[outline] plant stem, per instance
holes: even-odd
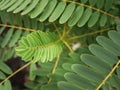
[[[55,28],[55,29],[57,32],[59,36],[60,37],[61,37],[61,33],[60,33],[58,28],[56,24],[54,22],[53,25]]]
[[[78,5],[83,6],[87,8],[89,8],[99,12],[109,16],[115,19],[116,19],[120,20],[120,18],[117,16],[111,15],[113,14],[107,13],[107,12],[94,7],[78,2],[76,2],[69,0],[65,1],[68,2],[72,3],[70,2],[72,2]]]
[[[27,67],[34,62],[32,61],[29,62],[14,72],[6,78],[1,82],[0,81],[0,85],[1,85],[8,80],[13,76],[19,72]]]
[[[63,32],[62,37],[64,37],[66,33],[66,28],[67,30],[66,25],[66,23],[65,23],[63,28]]]
[[[66,39],[69,40],[81,38],[88,36],[89,36],[103,32],[107,31],[111,29],[114,29],[114,27],[110,28],[106,28],[102,30],[98,30],[95,32],[88,33],[78,36],[76,36]]]
[[[69,30],[65,33],[68,34],[71,32],[71,31],[73,27],[69,28]]]
[[[0,24],[0,26],[5,26],[6,27],[18,29],[28,31],[34,32],[38,30],[27,28],[16,26],[4,24]]]
[[[99,90],[105,83],[109,78],[111,75],[112,77],[112,74],[116,69],[120,63],[120,61],[119,59],[117,63],[110,72],[99,85],[96,89],[97,90]]]
[[[73,51],[69,44],[64,40],[63,41],[64,43],[69,50],[71,54]]]
[[[53,68],[51,73],[54,74],[56,71],[56,69],[58,65],[60,58],[60,53],[57,57],[57,61],[56,59],[55,64]],[[49,78],[48,83],[48,85],[51,81],[51,78]]]

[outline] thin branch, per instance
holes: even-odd
[[[104,14],[116,19],[119,19],[120,21],[120,17],[116,16],[113,15],[107,12],[94,7],[78,2],[76,2],[69,0],[70,1],[66,0],[66,2],[73,2],[78,5],[86,7],[94,10]]]
[[[69,50],[71,54],[72,51],[73,53],[73,51],[69,44],[64,40],[63,41],[63,42]]]
[[[65,38],[64,37],[66,34],[66,23],[65,23],[63,28],[63,32],[61,38]]]
[[[1,85],[12,77],[19,72],[27,67],[34,62],[32,61],[29,62],[14,72],[6,78],[1,82],[0,81],[0,85]]]
[[[46,45],[44,45],[33,47],[33,49],[37,49],[40,48],[38,49],[43,48],[47,48],[56,44],[60,43],[62,40],[62,38],[59,39],[53,42],[49,43]]]
[[[65,33],[68,34],[71,32],[71,31],[73,27],[72,27]]]
[[[3,26],[11,28],[20,29],[21,30],[34,32],[38,30],[27,28],[16,26],[4,24],[0,24],[0,26]]]
[[[105,83],[110,77],[111,75],[112,77],[113,72],[116,70],[120,63],[120,61],[119,59],[117,63],[109,73],[99,85],[96,89],[97,90],[99,90]]]
[[[66,23],[64,24],[63,33],[61,39],[68,49],[69,49],[70,53],[73,52],[73,51],[69,44],[64,40],[64,36],[69,33],[67,30]],[[69,31],[70,31],[70,30],[69,29]]]
[[[65,36],[67,27],[66,26],[66,22],[64,25],[63,32],[62,36],[64,37]]]
[[[60,59],[60,53],[57,57],[57,61],[56,59],[55,64],[51,72],[51,74],[55,74],[56,70],[57,67]],[[48,83],[48,85],[51,81],[51,78],[49,78]]]
[[[97,30],[96,32],[87,33],[82,35],[72,37],[67,39],[67,40],[71,40],[81,38],[88,36],[92,36],[92,35],[96,34],[107,31],[111,29],[114,29],[114,27],[110,28],[106,28],[101,30]]]
[[[61,33],[60,33],[58,28],[54,22],[53,25],[55,28],[55,29],[57,32],[59,36],[60,37],[61,37]]]

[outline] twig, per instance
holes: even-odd
[[[32,61],[29,62],[14,72],[6,78],[1,82],[0,81],[0,85],[1,85],[12,77],[19,72],[27,67],[34,62]]]
[[[55,28],[55,29],[57,32],[59,36],[60,37],[61,37],[61,33],[60,33],[58,28],[54,22],[53,25]]]
[[[96,89],[97,90],[99,90],[105,83],[110,77],[111,75],[112,77],[112,74],[116,69],[120,63],[120,61],[119,59],[117,63],[109,73],[99,85]]]
[[[69,50],[71,54],[72,51],[73,53],[73,51],[69,44],[64,40],[63,41],[63,42]]]
[[[56,59],[55,64],[51,72],[53,75],[56,71],[56,69],[58,65],[60,58],[60,53],[57,57],[57,61]],[[51,78],[50,77],[47,83],[49,84],[51,82]]]
[[[78,5],[86,7],[94,10],[104,14],[116,19],[120,20],[120,18],[117,16],[115,16],[107,12],[94,7],[78,2],[76,2],[69,0],[65,1],[68,2],[73,2]]]
[[[0,24],[0,26],[5,26],[6,27],[18,29],[28,31],[34,32],[38,30],[27,28],[16,26],[4,24]]]
[[[88,36],[89,36],[103,32],[107,31],[111,29],[114,29],[114,27],[110,28],[106,28],[102,30],[98,30],[95,32],[93,32],[85,34],[78,36],[76,36],[66,39],[69,40],[81,38]]]

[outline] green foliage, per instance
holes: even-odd
[[[112,20],[110,17],[106,16],[105,16],[102,14],[107,12],[98,13],[102,11],[99,11],[99,9],[102,9],[108,12],[110,12],[110,10],[112,6],[113,0],[108,0],[104,1],[98,0],[99,1],[89,0],[80,0],[82,1],[78,0],[77,2],[71,1],[66,1],[50,0],[24,0],[19,1],[13,0],[11,1],[2,1],[0,4],[1,5],[0,9],[3,10],[7,10],[7,12],[20,13],[22,15],[27,15],[31,17],[29,18],[37,18],[38,20],[38,21],[42,22],[48,19],[49,22],[53,22],[59,19],[59,23],[62,24],[68,22],[68,26],[72,26],[77,25],[78,27],[82,27],[83,26],[88,22],[88,26],[91,27],[95,25],[99,20],[101,26],[105,26],[107,22],[108,24],[109,19]],[[104,23],[101,25],[102,20],[104,20],[101,18],[105,18]],[[88,3],[88,6],[84,4],[82,3]],[[91,6],[95,6],[97,8],[92,8]],[[74,23],[75,24],[71,24],[72,20]],[[103,15],[103,17],[100,17],[100,15]],[[72,18],[74,15],[74,19]],[[69,2],[69,4],[66,3]],[[77,11],[79,10],[80,12]],[[97,11],[92,11],[95,10]],[[93,12],[95,13],[92,13]]]
[[[0,84],[0,90],[13,90],[10,82],[8,79],[13,76],[18,72],[29,65],[30,65],[29,74],[29,81],[25,83],[26,89],[33,90],[100,90],[109,90],[114,88],[118,90],[120,89],[120,75],[119,58],[118,58],[120,50],[120,18],[116,16],[120,15],[120,7],[119,9],[120,1],[118,0],[0,0],[0,81],[3,80]],[[16,72],[12,73],[12,71],[5,62],[11,58],[20,56],[23,61],[28,62],[27,64],[16,71]],[[80,46],[75,50],[72,48],[77,45]],[[110,30],[108,34],[104,31]]]
[[[22,57],[22,60],[29,61],[33,59],[34,62],[36,62],[40,60],[42,62],[52,61],[55,57],[61,53],[62,49],[61,40],[60,41],[59,37],[56,36],[55,33],[47,32],[46,33],[44,32],[38,31],[40,32],[34,32],[30,34],[25,37],[24,37],[20,40],[18,44],[20,45],[16,48],[16,54],[21,57]],[[53,51],[54,49],[54,53]]]
[[[118,41],[120,37],[120,33],[117,31],[109,31],[108,33],[109,39],[103,36],[99,36],[96,38],[97,42],[100,45],[93,44],[89,46],[89,49],[92,54],[82,54],[81,56],[81,60],[84,64],[85,65],[79,64],[73,64],[71,65],[72,73],[67,72],[64,77],[66,78],[67,82],[64,81],[58,82],[58,86],[63,90],[68,90],[67,86],[68,87],[70,87],[74,90],[76,90],[77,87],[78,89],[79,90],[84,90],[86,89],[91,90],[95,90],[97,87],[108,74],[114,66],[118,61],[119,60],[118,58],[120,50],[120,42]],[[114,87],[119,90],[120,89],[119,82],[120,84],[119,71],[118,69],[118,75],[115,71],[113,75],[109,75],[111,76],[107,83],[104,85],[103,90],[107,90],[111,88]],[[115,83],[115,79],[119,79],[117,81],[117,83]],[[107,86],[107,89],[106,88]]]
[[[10,81],[9,80],[5,82],[4,85],[0,85],[0,90],[12,90],[12,87]]]
[[[12,71],[10,67],[4,63],[5,62],[0,61],[0,80],[4,80],[7,76],[7,75],[12,74]],[[8,80],[2,85],[0,85],[0,90],[9,90],[7,89],[12,90],[12,86],[9,80]]]

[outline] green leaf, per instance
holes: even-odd
[[[64,10],[66,5],[66,2],[60,2],[56,7],[52,14],[49,18],[49,22],[52,22],[58,19]]]
[[[19,45],[16,49],[16,52],[18,56],[23,57],[21,58],[25,61],[30,61],[32,58],[34,62],[35,60],[35,62],[40,60],[42,62],[52,61],[55,57],[61,53],[62,49],[62,45],[61,41],[58,36],[54,33],[49,32],[45,33],[46,32],[37,31],[39,32],[34,32],[30,34],[25,37],[24,37],[19,41]]]
[[[9,80],[7,80],[4,84],[4,90],[12,90],[12,88],[11,84]]]
[[[1,8],[5,6],[6,4],[10,2],[10,0],[5,0],[4,3],[1,4],[0,7]]]
[[[97,0],[89,0],[89,4],[92,6],[94,6],[96,4]]]
[[[70,65],[69,67],[69,65],[63,66],[68,69],[71,65],[72,70],[71,70],[64,75],[67,81],[65,83],[64,81],[58,82],[58,87],[63,90],[73,89],[74,90],[74,87],[80,88],[77,90],[95,90],[100,84],[103,86],[99,89],[105,90],[114,89],[114,88],[119,90],[120,86],[120,80],[119,76],[120,72],[119,66],[117,66],[118,68],[113,72],[112,73],[114,65],[115,66],[119,59],[118,56],[120,56],[119,54],[120,50],[120,32],[114,31],[109,31],[108,33],[109,39],[103,36],[98,36],[96,39],[98,43],[98,46],[97,44],[93,44],[89,45],[89,49],[91,53],[89,54],[82,54],[80,58],[83,63]],[[110,73],[111,76],[108,77],[110,78],[106,81],[104,81],[105,83],[104,85],[101,84],[103,80],[106,79],[109,73]],[[64,65],[67,63],[63,64]],[[91,54],[92,52],[92,56]],[[78,61],[77,63],[79,63]]]
[[[39,65],[44,69],[51,71],[54,65],[55,64],[50,62],[46,63],[43,63],[39,62]]]
[[[117,27],[117,31],[120,31],[120,25],[117,25],[116,29]]]
[[[0,90],[4,90],[4,86],[2,85],[0,85]]]
[[[26,8],[25,9],[21,14],[22,15],[26,15],[27,14],[34,9],[37,4],[38,4],[39,0],[33,0],[30,5]]]
[[[93,44],[89,46],[90,51],[96,56],[102,60],[104,60],[104,61],[112,66],[114,66],[112,65],[116,63],[118,59],[117,56],[114,55],[110,52],[106,50],[100,46],[98,45]],[[99,52],[98,53],[98,51],[99,51]]]
[[[41,16],[40,15],[39,21],[43,22],[44,21],[48,18],[54,9],[57,3],[57,0],[51,0],[47,6],[46,7],[44,11]]]
[[[76,24],[83,14],[84,10],[84,7],[82,6],[78,6],[74,12],[73,13],[73,14],[69,20],[68,23],[69,26],[74,26]]]
[[[112,41],[118,45],[119,47],[120,43],[120,38],[119,40],[120,36],[120,33],[115,31],[109,31],[108,34],[109,38],[113,40]]]
[[[12,37],[10,43],[9,42],[9,47],[13,47],[20,37],[20,36],[22,32],[21,30],[17,30]]]
[[[68,18],[69,19],[73,12],[75,8],[75,4],[74,3],[70,3],[66,8],[59,20],[59,23],[62,24],[66,22],[67,22]]]
[[[102,89],[103,87],[103,90],[109,90],[110,89],[110,85],[106,83],[107,84],[103,85]]]
[[[27,5],[31,3],[31,0],[26,0],[22,3],[24,4],[22,4],[18,7],[15,9],[13,13],[17,13],[25,9]]]
[[[67,71],[71,71],[71,65],[73,65],[69,63],[65,63],[61,66]]]
[[[80,27],[84,26],[87,22],[92,14],[92,10],[90,9],[86,9],[82,16],[79,20],[77,26]]]
[[[50,73],[49,68],[48,70],[46,69],[42,69],[38,70],[35,70],[33,71],[34,75],[39,76],[48,76],[46,75]]]
[[[10,29],[9,30],[6,34],[4,38],[2,44],[1,42],[1,47],[4,48],[8,43],[12,36],[14,30],[12,28]]]
[[[114,1],[115,0],[106,0],[105,3],[105,10],[108,11],[111,7]]]
[[[53,84],[43,85],[40,90],[49,90],[47,89],[52,90],[58,90],[58,88],[56,84],[52,83]]]
[[[88,22],[88,27],[90,27],[94,26],[97,22],[99,18],[100,14],[97,10],[96,12],[94,12],[90,18],[90,20]]]
[[[12,0],[3,7],[1,7],[1,11],[2,10],[6,9],[16,2],[16,0]],[[6,0],[6,1],[7,1],[8,0]]]
[[[15,52],[14,48],[9,48],[8,51],[5,56],[5,60],[3,61],[6,61],[12,57],[13,57]]]
[[[120,55],[119,51],[120,53],[120,46],[116,44],[111,40],[103,36],[98,36],[96,39],[98,43],[106,49],[111,52],[111,50],[113,54],[119,56]]]
[[[1,54],[1,58],[0,59],[1,61],[5,61],[6,53],[1,50],[3,52],[0,52]]]
[[[63,76],[65,73],[64,69],[59,67],[56,69],[55,76],[56,74],[57,79],[60,80],[59,77],[57,77],[58,76],[61,76],[63,79]]]
[[[86,53],[90,53],[90,51],[89,51],[87,46],[83,46],[83,47],[78,48],[78,51],[81,53],[79,54]]]
[[[111,69],[111,68],[108,64],[96,57],[88,54],[82,54],[81,57],[82,61],[89,66],[96,70],[96,72],[101,72],[102,75],[107,75],[108,73]],[[102,73],[101,71],[102,69]]]
[[[30,19],[28,16],[24,16],[23,20],[24,18],[23,22],[25,27],[27,28],[31,28],[31,24]]]
[[[0,27],[0,35],[1,35],[5,28],[6,27],[2,27],[1,29]]]
[[[71,81],[71,85],[73,85],[77,87],[78,89],[79,87],[79,90],[81,89],[86,90],[84,89],[95,90],[95,86],[90,83],[89,80],[88,80],[77,75],[73,73],[67,73],[66,72],[65,77],[70,83]],[[77,89],[72,89],[75,90]]]
[[[81,0],[82,3],[85,3],[89,0]]]
[[[15,16],[16,19],[17,23],[17,25],[22,26],[23,26],[24,19],[22,22],[21,15],[20,14],[16,14],[14,15],[16,16],[12,15],[14,16],[12,20],[13,20]],[[27,21],[26,23],[28,23]],[[25,23],[24,25],[26,25]],[[26,19],[25,18],[25,20],[26,20]],[[14,21],[13,22],[14,24]]]
[[[1,5],[6,1],[3,0],[0,2],[0,6]]]
[[[32,29],[36,29],[36,31],[39,24],[40,24],[36,19],[32,19],[31,22],[31,27]]]
[[[30,75],[29,76],[30,80],[34,80],[36,76],[33,72],[33,71],[37,69],[36,64],[35,65],[34,63],[30,65]]]
[[[20,4],[24,2],[24,0],[20,0],[18,1],[16,0],[15,4],[8,8],[10,9],[7,9],[7,12],[10,12],[16,9]]]
[[[5,63],[1,62],[0,62],[0,70],[1,70],[6,73],[9,74],[13,73],[12,72],[12,71]]]
[[[118,67],[117,69],[117,73],[119,80],[120,78],[120,67]]]
[[[74,52],[70,53],[69,55],[73,60],[71,61],[77,62],[80,61],[80,55]],[[74,62],[72,62],[72,63],[73,63]]]
[[[15,15],[11,12],[10,12],[7,17],[8,19],[9,17],[9,22],[12,26],[15,22],[14,21]],[[16,21],[17,21],[17,20],[16,19]]]
[[[50,1],[48,0],[41,0],[40,3],[38,3],[34,10],[30,12],[30,17],[33,18],[34,18],[41,14],[44,9],[48,3]]]
[[[62,81],[61,81],[59,82],[58,83],[58,87],[62,90],[79,90],[81,89],[75,86],[70,84],[70,83]]]
[[[110,84],[114,87],[115,87],[119,90],[120,88],[120,80],[117,76],[113,74],[113,75],[110,79]]]
[[[0,79],[5,79],[6,77],[4,73],[0,71]]]
[[[100,19],[100,26],[105,26],[105,25],[107,21],[107,15],[103,14]]]
[[[97,85],[104,79],[103,75],[100,74],[95,71],[97,70],[93,70],[93,69],[88,67],[84,65],[77,64],[73,64],[72,66],[72,70],[76,73],[78,74],[76,75],[78,75],[88,80],[89,80]]]
[[[7,14],[6,11],[4,11],[0,12],[0,14],[2,23],[6,24],[7,23],[6,16],[7,18]]]
[[[35,88],[37,84],[33,82],[26,82],[25,85],[27,88],[34,90],[34,88]]]
[[[97,8],[101,9],[104,5],[105,1],[103,0],[97,0]]]

